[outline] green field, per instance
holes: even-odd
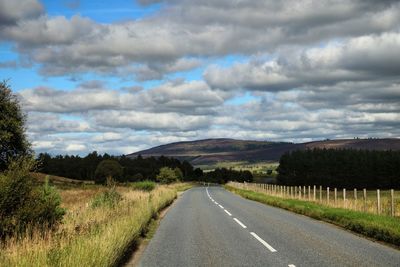
[[[196,165],[195,167],[201,168],[202,169],[207,172],[207,171],[211,171],[217,168],[224,168],[238,170],[243,170],[243,171],[247,170],[253,173],[254,174],[262,174],[267,175],[268,170],[272,170],[273,171],[273,175],[277,175],[276,169],[279,165],[279,163],[277,162],[259,162],[255,163],[243,161],[238,161],[236,162],[219,162],[215,164],[211,165]]]

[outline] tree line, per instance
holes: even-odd
[[[203,173],[202,169],[195,168],[187,161],[182,162],[176,159],[163,156],[157,158],[153,157],[144,158],[140,155],[135,158],[129,158],[125,156],[114,156],[106,154],[101,155],[95,151],[84,157],[65,155],[52,156],[47,153],[40,153],[37,159],[40,164],[38,171],[48,174],[80,180],[96,180],[96,170],[101,162],[111,160],[117,162],[122,168],[122,172],[114,178],[119,182],[132,182],[146,180],[156,181],[156,178],[161,168],[166,167],[173,169],[179,168],[183,175],[183,180],[198,180],[202,177]]]
[[[223,184],[229,182],[227,181],[246,182],[252,182],[253,180],[253,176],[251,172],[249,171],[239,171],[231,169],[223,168],[218,168],[214,170],[209,172],[205,172],[202,179],[203,181],[207,182]]]
[[[239,171],[223,168],[218,168],[213,171],[204,173],[201,169],[195,168],[187,161],[180,161],[177,159],[163,156],[159,157],[149,157],[145,158],[141,156],[134,158],[129,158],[125,156],[113,156],[106,154],[101,155],[95,151],[84,157],[70,155],[62,155],[52,156],[47,153],[42,153],[38,155],[39,168],[38,171],[47,174],[65,177],[80,180],[92,180],[96,181],[105,179],[105,177],[99,177],[99,174],[107,173],[110,168],[114,169],[112,177],[119,182],[133,182],[145,180],[158,181],[161,169],[166,167],[175,171],[179,170],[182,174],[177,176],[180,180],[187,181],[202,181],[222,184],[229,181],[250,182],[254,179],[251,171]],[[113,162],[117,163],[117,167]]]
[[[311,150],[299,150],[285,153],[280,159],[280,163],[278,169],[278,183],[288,185],[318,185],[342,188],[348,187],[363,188],[379,188],[383,189],[394,188],[400,188],[400,151],[380,151],[364,150],[344,149],[340,150],[334,149],[315,149]]]

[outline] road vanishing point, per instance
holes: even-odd
[[[290,267],[313,266],[400,266],[400,251],[385,245],[369,240],[327,223],[321,222],[310,218],[239,197],[218,186],[192,188],[187,191],[175,202],[162,220],[156,233],[145,250],[138,265],[144,267],[161,266],[165,267],[192,266],[283,266]]]

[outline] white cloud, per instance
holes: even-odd
[[[86,150],[88,148],[85,145],[81,144],[68,144],[65,149],[65,151],[70,152],[81,152]]]

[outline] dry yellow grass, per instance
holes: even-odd
[[[266,185],[249,183],[245,187],[243,184],[231,182],[229,185],[240,188],[246,188],[257,192],[264,193],[274,196],[292,199],[297,199],[301,200],[312,201],[326,206],[342,208],[375,214],[378,214],[377,190],[366,190],[366,199],[364,202],[363,194],[363,190],[362,190],[346,189],[345,198],[343,196],[344,194],[342,189],[337,189],[336,198],[334,188],[330,188],[329,193],[329,202],[328,199],[327,187],[324,187],[321,192],[321,201],[320,198],[320,191],[319,187],[316,187],[316,200],[314,200],[313,186],[310,186],[310,192],[308,186],[292,186],[292,196],[288,187],[278,187],[275,193],[275,189],[265,189]],[[379,214],[384,215],[392,215],[392,210],[390,190],[380,190],[380,210]],[[400,192],[395,190],[393,199],[394,209],[394,216],[400,216]]]
[[[127,247],[136,242],[145,229],[152,217],[156,216],[157,212],[172,202],[177,197],[177,188],[183,186],[181,184],[166,186],[159,186],[150,193],[137,191],[124,187],[117,187],[116,189],[124,198],[114,208],[108,207],[91,208],[90,202],[96,194],[100,193],[106,189],[99,186],[93,186],[83,189],[70,189],[61,191],[62,204],[67,210],[63,223],[57,231],[48,233],[43,236],[37,234],[32,237],[19,240],[8,240],[0,250],[0,266],[111,266],[116,264],[123,255]]]

